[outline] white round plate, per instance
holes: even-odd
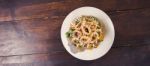
[[[113,43],[115,35],[114,27],[112,22],[108,15],[106,13],[99,9],[94,7],[81,7],[79,8],[78,8],[74,10],[70,13],[67,16],[64,20],[64,21],[61,27],[61,39],[63,44],[65,48],[70,54],[76,58],[83,60],[93,60],[97,59],[101,57],[107,53],[111,47]],[[100,41],[100,45],[96,48],[90,50],[86,50],[81,52],[75,53],[72,52],[70,46],[67,44],[69,43],[67,37],[66,38],[66,33],[69,29],[70,28],[70,24],[74,19],[82,16],[83,15],[92,16],[96,17],[99,21],[100,19],[101,24],[103,24],[104,25],[105,33],[104,39],[101,43]]]

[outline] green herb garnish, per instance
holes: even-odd
[[[70,29],[68,30],[70,31],[66,32],[66,36],[69,38],[70,38],[74,30],[75,29]]]

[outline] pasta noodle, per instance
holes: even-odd
[[[76,46],[74,47],[81,49],[79,48],[84,49],[90,49],[97,48],[99,45],[102,40],[103,42],[104,36],[104,34],[103,27],[98,20],[99,19],[94,18],[96,17],[90,16],[82,16],[72,22],[70,26],[69,31],[66,33],[68,38],[72,45]]]

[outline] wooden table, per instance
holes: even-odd
[[[0,0],[0,63],[5,65],[12,66],[19,66],[17,65],[26,66],[67,66],[71,65],[72,66],[150,66],[150,0]],[[115,29],[115,40],[113,46],[109,52],[106,55],[99,59],[92,61],[83,61],[75,58],[70,55],[64,48],[61,41],[60,35],[60,31],[61,25],[64,19],[68,13],[77,8],[81,7],[84,6],[91,6],[96,7],[103,10],[109,15],[113,22]]]

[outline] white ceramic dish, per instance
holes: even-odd
[[[63,44],[65,48],[70,54],[76,58],[83,60],[93,60],[97,59],[101,57],[107,53],[111,47],[113,43],[115,35],[114,27],[112,22],[108,15],[106,13],[99,9],[94,7],[81,7],[79,8],[78,8],[74,10],[70,13],[67,16],[64,20],[64,21],[61,27],[61,39]],[[68,44],[68,40],[65,33],[69,30],[70,24],[74,19],[82,16],[83,15],[88,15],[93,16],[100,20],[101,24],[103,24],[105,29],[105,34],[104,41],[100,42],[100,46],[99,44],[98,48],[95,48],[91,50],[86,50],[82,52],[75,53],[74,54],[71,50],[70,46]]]

